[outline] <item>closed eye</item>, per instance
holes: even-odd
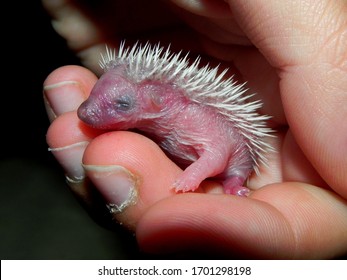
[[[128,96],[124,96],[115,100],[115,106],[117,110],[126,111],[127,111],[133,108],[133,99]]]

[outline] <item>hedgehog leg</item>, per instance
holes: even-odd
[[[250,191],[247,187],[243,186],[243,184],[245,180],[245,178],[240,176],[231,176],[229,177],[223,181],[223,185],[224,191],[226,194],[231,194],[244,197],[248,196],[248,195]]]
[[[212,177],[220,173],[224,170],[227,163],[227,158],[221,157],[221,153],[214,152],[208,151],[210,152],[204,152],[199,159],[186,168],[179,178],[175,182],[173,187],[176,192],[183,191],[181,192],[193,191],[197,189],[202,181],[209,177]]]

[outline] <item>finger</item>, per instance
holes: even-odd
[[[85,178],[84,171],[81,165],[83,153],[87,145],[94,137],[103,132],[94,130],[86,126],[77,118],[76,111],[78,107],[87,97],[97,79],[94,74],[85,68],[78,66],[64,66],[53,71],[46,79],[44,83],[44,99],[48,115],[52,123],[47,131],[46,140],[50,150],[64,169],[66,177],[72,188],[74,188],[76,184],[83,183]],[[86,196],[84,192],[84,188],[76,189],[73,190],[81,197]]]
[[[42,0],[42,3],[47,12],[52,16],[52,25],[55,31],[66,40],[66,42],[70,49],[76,52],[83,64],[96,73],[100,74],[101,70],[98,64],[100,55],[105,49],[107,33],[110,33],[109,29],[113,28],[113,25],[106,26],[101,26],[100,21],[100,11],[99,13],[95,10],[98,5],[94,6],[94,12],[88,4],[88,1],[63,0],[59,1]]]
[[[133,2],[125,1],[115,1],[109,0],[92,3],[88,1],[64,0],[58,1],[42,0],[43,5],[52,17],[52,24],[57,33],[61,35],[66,41],[69,47],[76,52],[83,64],[96,73],[100,74],[100,68],[98,64],[100,57],[100,53],[104,53],[106,44],[110,47],[119,46],[120,41],[125,37],[129,41],[135,42],[139,40],[146,42],[152,39],[155,43],[166,41],[168,46],[172,41],[172,35],[179,38],[181,43],[185,43],[186,39],[190,41],[193,47],[196,42],[195,38],[192,38],[192,34],[186,34],[176,17],[167,6],[167,3],[160,1],[137,1],[135,6]],[[163,33],[160,31],[164,27]]]
[[[204,253],[210,256],[214,253],[221,257],[262,258],[277,258],[281,259],[296,258],[331,258],[341,255],[347,251],[347,242],[345,235],[347,228],[347,202],[338,199],[334,194],[321,189],[302,184],[288,184],[269,186],[257,191],[249,198],[244,198],[223,195],[219,196],[202,194],[189,194],[171,197],[157,203],[147,211],[138,224],[136,234],[141,250],[152,253],[194,253],[201,257]]]
[[[171,0],[171,2],[178,6],[186,11],[188,11],[193,14],[199,15],[204,17],[213,18],[227,18],[231,16],[227,3],[226,3],[222,1],[195,1],[175,0]]]
[[[74,50],[80,50],[97,43],[102,38],[102,34],[96,23],[94,18],[89,15],[86,10],[86,2],[84,8],[77,4],[78,1],[70,0],[62,0],[58,1],[42,0],[43,6],[52,17],[52,25],[58,34],[60,34],[67,42],[70,48]]]
[[[80,183],[84,183],[85,177],[85,173],[82,166],[82,159],[84,152],[90,141],[103,132],[88,127],[79,120],[75,111],[68,112],[58,117],[50,126],[46,135],[46,140],[50,150],[64,170],[66,175],[67,180],[71,187],[73,188]],[[79,195],[84,197],[83,189],[75,189],[74,191],[80,192]]]
[[[63,169],[65,173],[66,182],[70,189],[77,199],[93,219],[98,223],[104,227],[112,229],[116,225],[112,222],[112,218],[105,205],[104,201],[99,192],[94,187],[86,177],[82,164],[82,159],[84,152],[90,141],[103,132],[101,131],[94,130],[86,126],[78,119],[75,111],[71,111],[57,117],[49,127],[46,138],[49,146],[49,150],[54,156]]]
[[[170,188],[177,177],[182,171],[174,163],[168,159],[159,147],[147,138],[135,133],[123,131],[104,133],[93,140],[87,148],[84,155],[83,162],[86,174],[94,184],[98,191],[102,194],[109,209],[115,216],[116,219],[125,226],[134,229],[138,221],[146,210],[152,205],[163,198],[176,194]]]
[[[64,66],[57,69],[50,74],[46,79],[44,83],[44,99],[47,113],[51,121],[52,121],[58,116],[68,112],[77,110],[78,106],[87,98],[91,90],[97,79],[94,74],[85,68],[78,66]]]

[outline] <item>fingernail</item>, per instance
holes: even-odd
[[[105,199],[108,207],[111,213],[120,213],[124,211],[127,207],[136,203],[138,195],[137,190],[137,184],[138,180],[129,170],[121,166],[113,165],[107,165],[103,166],[97,165],[83,165],[87,175],[91,179]]]
[[[44,86],[43,91],[44,89],[44,98],[47,112],[51,120],[60,115],[66,112],[72,111],[77,109],[80,104],[84,101],[84,94],[82,90],[81,86],[78,82],[74,81],[64,81],[57,83],[53,84]]]
[[[87,141],[83,141],[66,146],[62,147],[54,148],[49,148],[49,149],[63,168],[65,171],[67,180],[71,182],[78,182],[82,181],[85,177],[85,173],[84,169],[82,165],[82,159],[86,146],[90,143]]]

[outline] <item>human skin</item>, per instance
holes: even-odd
[[[171,28],[162,33],[149,30],[146,37],[141,29],[142,38],[165,41],[174,34],[176,48],[189,48],[210,57],[235,71],[240,81],[247,81],[252,91],[257,92],[264,104],[262,112],[273,116],[272,127],[278,131],[277,136],[271,143],[279,152],[270,159],[269,167],[263,169],[260,176],[252,176],[247,185],[253,190],[248,198],[223,195],[221,186],[215,182],[204,182],[196,193],[175,194],[170,188],[177,177],[182,171],[149,139],[131,132],[109,132],[95,131],[80,124],[75,111],[88,95],[98,78],[84,67],[68,66],[57,69],[45,80],[45,95],[48,110],[52,123],[47,134],[47,141],[57,159],[63,165],[70,180],[70,187],[90,205],[93,198],[84,190],[89,188],[88,182],[82,179],[85,174],[105,199],[106,203],[120,204],[125,194],[119,190],[134,182],[137,198],[114,214],[116,220],[135,232],[140,247],[146,252],[167,253],[178,251],[196,251],[213,252],[229,256],[265,258],[333,258],[347,253],[347,121],[347,35],[347,1],[225,1],[205,1],[209,6],[189,5],[189,1],[175,0],[171,6],[190,27]],[[93,70],[94,60],[98,58],[99,44],[110,43],[118,44],[117,38],[106,38],[102,35],[111,34],[110,29],[100,28],[89,18],[74,14],[75,8],[70,1],[58,9],[47,6],[53,17],[67,18],[63,11],[69,10],[70,20],[80,20],[80,28],[91,27],[93,32],[79,33],[83,37],[75,41],[66,25],[68,21],[54,26],[67,39],[70,46],[83,56],[85,63]],[[115,31],[123,35],[122,27],[114,26]],[[86,169],[80,168],[81,157]],[[53,149],[67,147],[58,151]],[[114,177],[104,176],[111,173]]]

